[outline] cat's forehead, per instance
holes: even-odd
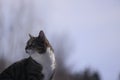
[[[36,38],[30,38],[28,41],[29,44],[33,42],[35,39]]]
[[[37,37],[33,37],[29,39],[28,42],[29,43],[37,42],[41,42],[42,40]]]

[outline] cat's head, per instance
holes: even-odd
[[[36,37],[34,37],[29,34],[30,39],[27,41],[27,44],[25,49],[26,51],[26,53],[30,53],[30,54],[35,52],[39,52],[37,53],[42,54],[46,52],[48,47],[49,48],[53,51],[53,49],[46,37],[43,31],[40,31],[38,36]]]

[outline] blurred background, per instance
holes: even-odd
[[[0,0],[0,72],[1,72],[7,67],[13,63],[24,58],[29,56],[25,53],[25,47],[26,43],[29,38],[28,33],[32,34],[30,35],[37,36],[40,30],[44,30],[48,39],[54,48],[57,61],[57,72],[55,78],[55,80],[120,80],[120,0]]]

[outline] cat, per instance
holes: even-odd
[[[30,38],[27,42],[27,44],[25,48],[26,53],[30,55],[30,57],[24,59],[13,64],[3,71],[0,75],[0,80],[53,80],[54,75],[55,73],[56,63],[54,53],[54,51],[52,47],[46,37],[43,31],[40,31],[38,36],[37,37],[33,37],[33,36],[29,34]]]
[[[55,60],[54,51],[52,47],[46,37],[43,31],[40,31],[39,36],[38,37],[34,37],[29,34],[30,38],[30,40],[28,40],[26,48],[25,47],[26,53],[27,53],[37,62],[42,65],[43,68],[42,73],[45,75],[44,80],[49,80],[49,79],[55,68]]]

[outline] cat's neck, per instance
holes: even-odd
[[[53,70],[55,67],[55,59],[54,52],[49,48],[51,47],[48,47],[45,53],[40,54],[37,52],[32,53],[31,56],[33,59],[34,60],[38,63],[42,65],[43,66],[45,66],[50,65],[52,68]]]

